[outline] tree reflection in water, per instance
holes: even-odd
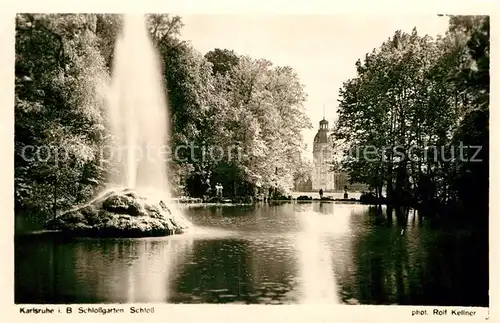
[[[448,231],[444,229],[430,228],[429,223],[422,222],[416,213],[410,212],[407,223],[395,221],[394,211],[389,218],[385,208],[382,216],[376,214],[375,209],[371,208],[358,225],[364,228],[362,234],[355,235],[354,240],[355,249],[352,255],[355,265],[356,272],[341,279],[344,301],[353,297],[363,304],[439,305],[488,306],[487,288],[487,269],[488,259],[484,252],[484,242],[472,230]]]

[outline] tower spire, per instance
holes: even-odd
[[[325,120],[325,104],[323,104],[323,120]]]

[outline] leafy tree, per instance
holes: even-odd
[[[105,135],[102,111],[103,100],[98,87],[106,83],[107,77],[105,63],[98,48],[98,41],[95,35],[95,17],[91,15],[45,15],[23,14],[16,17],[16,84],[15,107],[15,142],[16,152],[15,165],[16,207],[20,210],[32,210],[47,214],[57,208],[63,208],[88,198],[102,178],[103,170],[97,160],[100,144]],[[43,156],[35,154],[43,151]]]
[[[427,36],[420,37],[414,29],[411,35],[397,31],[394,36],[357,63],[357,77],[346,81],[340,91],[339,117],[335,127],[335,137],[346,145],[344,161],[341,166],[347,169],[351,179],[369,184],[379,194],[385,188],[389,205],[414,205],[424,202],[448,203],[458,199],[465,201],[473,193],[469,190],[465,191],[465,179],[474,173],[481,179],[475,185],[483,189],[487,188],[487,173],[483,163],[473,164],[452,157],[459,142],[487,145],[487,133],[489,82],[489,19],[480,17],[451,17],[449,30],[445,36],[434,40]],[[378,148],[377,154],[370,156],[366,154],[367,148]],[[485,148],[482,157],[488,156]]]
[[[239,62],[239,58],[237,54],[233,50],[223,49],[224,50],[217,48],[205,54],[205,58],[213,64],[212,69],[214,74],[224,75],[232,70],[236,66],[237,66]]]

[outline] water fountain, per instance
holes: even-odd
[[[106,94],[109,128],[112,135],[112,140],[109,158],[113,171],[107,176],[110,188],[85,205],[65,212],[47,223],[48,228],[62,231],[77,235],[122,236],[141,236],[179,234],[191,226],[171,201],[167,168],[167,160],[169,132],[169,115],[160,61],[149,35],[143,16],[125,15],[122,32],[116,43],[113,65],[112,81]]]

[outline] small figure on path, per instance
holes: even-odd
[[[323,191],[321,188],[319,191],[320,199],[324,198],[323,197]]]
[[[211,185],[210,180],[208,177],[205,182],[205,193],[208,198],[211,194]]]
[[[347,193],[348,188],[346,185],[344,188],[344,199],[348,199],[348,191]]]

